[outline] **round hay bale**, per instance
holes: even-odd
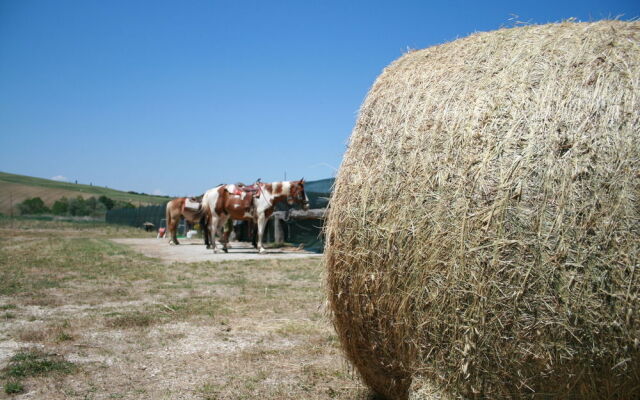
[[[336,181],[326,228],[327,285],[334,323],[345,352],[368,386],[386,398],[405,399],[413,379],[421,379],[455,397],[508,398],[537,395],[588,398],[638,398],[640,392],[639,249],[640,245],[640,22],[603,21],[595,23],[566,23],[522,27],[478,34],[405,55],[387,67],[375,82],[363,105]]]

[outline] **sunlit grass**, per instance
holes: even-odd
[[[321,263],[320,259],[258,260],[167,264],[135,252],[125,245],[111,242],[118,235],[104,234],[102,227],[77,229],[71,223],[43,222],[15,231],[0,242],[0,322],[7,326],[6,339],[39,349],[20,350],[11,364],[11,376],[4,370],[1,377],[6,391],[34,393],[35,398],[176,398],[194,389],[197,398],[249,399],[253,398],[276,399],[304,398],[314,400],[327,398],[327,385],[332,386],[330,398],[359,399],[360,390],[350,377],[342,374],[345,365],[340,361],[337,341],[322,312]],[[121,380],[120,370],[142,384],[132,388]],[[157,378],[172,384],[159,390]],[[175,381],[165,374],[169,371],[179,371]],[[68,379],[64,376],[79,370],[81,374]],[[52,375],[57,383],[51,386]],[[156,380],[148,379],[153,372]]]

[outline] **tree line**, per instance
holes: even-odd
[[[96,216],[104,214],[106,211],[116,208],[136,208],[133,204],[129,202],[119,200],[115,200],[103,195],[97,198],[91,197],[86,199],[80,196],[73,198],[62,197],[54,202],[51,208],[47,207],[43,200],[39,197],[35,197],[25,200],[18,204],[18,209],[21,215],[27,215],[50,214],[64,216]]]

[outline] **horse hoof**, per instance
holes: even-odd
[[[223,248],[224,253],[228,253],[228,249],[227,248]]]
[[[206,249],[212,249],[212,246],[210,245],[206,245]]]
[[[259,250],[259,254],[266,254],[266,250],[263,248],[262,248]]]

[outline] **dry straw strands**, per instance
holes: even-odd
[[[453,397],[513,398],[538,395],[589,398],[638,398],[640,394],[640,320],[638,315],[640,230],[640,22],[603,21],[595,23],[566,23],[523,27],[476,34],[453,42],[404,55],[381,73],[365,100],[337,179],[326,229],[327,284],[334,321],[345,352],[370,388],[389,398],[405,399],[412,380],[428,382]]]

